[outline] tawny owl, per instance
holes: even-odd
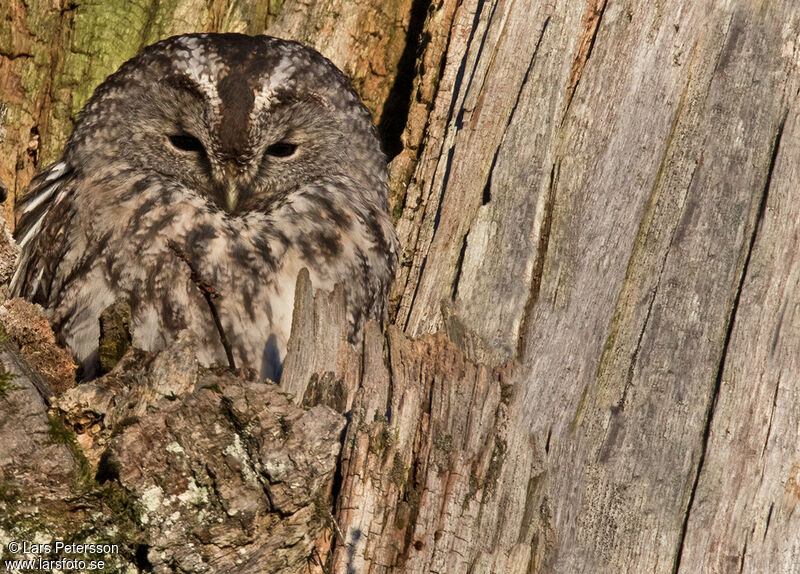
[[[100,313],[120,298],[130,301],[132,344],[146,350],[160,349],[185,329],[197,336],[200,361],[254,368],[264,376],[278,378],[290,331],[296,276],[307,267],[314,287],[328,289],[343,284],[351,329],[357,333],[367,318],[381,318],[396,263],[396,238],[388,215],[386,165],[370,115],[343,74],[320,54],[297,43],[264,36],[201,34],[173,37],[146,48],[101,84],[82,112],[61,159],[39,174],[19,206],[16,236],[23,253],[11,287],[13,292],[43,305],[57,333],[90,377],[97,363]]]

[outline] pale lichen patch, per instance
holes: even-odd
[[[241,473],[244,480],[251,484],[258,484],[258,478],[250,463],[249,455],[248,455],[239,435],[235,433],[234,438],[234,442],[223,450],[223,454],[232,457],[241,463]]]
[[[173,442],[167,445],[166,448],[167,451],[174,454],[185,454],[185,452],[182,446],[178,443],[174,441]]]
[[[208,490],[204,487],[198,487],[198,486],[192,477],[189,482],[187,490],[178,496],[178,499],[185,505],[201,506],[208,502]]]

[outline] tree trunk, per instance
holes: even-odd
[[[9,107],[0,178],[17,198],[36,169],[58,156],[77,111],[98,83],[140,47],[168,34],[200,30],[267,31],[314,45],[347,72],[376,117],[391,162],[391,200],[403,249],[386,332],[371,324],[360,347],[346,341],[341,292],[315,294],[302,274],[281,390],[196,368],[188,341],[152,358],[131,353],[100,383],[72,388],[54,399],[48,422],[61,442],[47,439],[49,389],[72,386],[69,370],[45,326],[26,331],[37,311],[12,300],[0,309],[7,336],[0,357],[15,379],[0,379],[0,527],[0,544],[15,540],[98,537],[121,544],[114,567],[165,572],[512,572],[799,572],[800,523],[793,513],[800,498],[800,161],[800,10],[792,1],[754,2],[459,0],[206,2],[67,4],[13,0],[0,8],[0,97]]]

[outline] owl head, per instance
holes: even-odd
[[[385,162],[368,110],[363,106],[344,75],[318,52],[299,44],[270,37],[233,34],[195,34],[170,38],[148,47],[104,82],[84,109],[66,148],[65,159],[70,166],[101,176],[110,171],[109,178],[122,171],[157,175],[197,194],[231,215],[268,210],[305,182],[343,178],[369,202],[385,207]]]

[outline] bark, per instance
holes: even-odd
[[[31,348],[11,326],[25,306],[6,301],[0,318],[9,334],[0,358],[15,378],[0,379],[0,409],[9,414],[0,428],[0,537],[100,535],[123,545],[115,563],[147,571],[482,572],[796,572],[800,563],[798,401],[800,390],[800,106],[800,11],[791,1],[751,2],[462,0],[374,2],[201,3],[149,3],[115,41],[109,28],[135,7],[10,2],[0,40],[0,78],[9,113],[0,177],[17,196],[37,166],[57,156],[73,116],[95,85],[140,46],[166,34],[192,29],[261,31],[312,43],[347,72],[375,115],[391,161],[392,203],[403,248],[388,328],[368,325],[363,343],[354,346],[345,336],[341,292],[315,293],[301,274],[289,353],[280,390],[239,374],[196,369],[188,340],[155,357],[129,353],[100,382],[70,389],[47,404],[63,370],[47,371],[36,359],[57,351],[44,330]]]

